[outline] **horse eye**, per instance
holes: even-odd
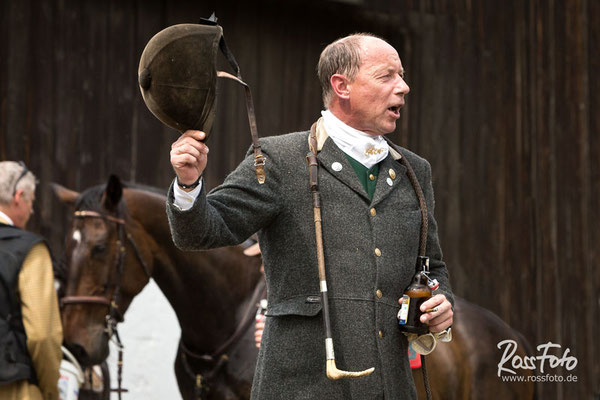
[[[107,248],[108,247],[104,244],[97,244],[93,246],[91,252],[92,257],[98,257],[104,254]]]

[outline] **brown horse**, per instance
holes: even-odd
[[[520,333],[513,329],[492,312],[458,297],[455,297],[455,311],[452,329],[453,339],[448,343],[440,342],[432,353],[426,357],[426,365],[433,399],[458,400],[486,400],[490,399],[515,400],[529,400],[535,398],[535,384],[531,382],[504,381],[498,375],[498,365],[502,359],[503,351],[497,344],[505,340],[513,340],[517,345],[516,355],[522,357],[532,354],[530,346]],[[413,369],[413,377],[421,400],[426,399],[423,383],[423,376],[420,369]],[[517,370],[517,375],[526,377],[532,375],[532,370]]]
[[[222,357],[195,357],[189,353],[212,355],[225,339],[232,335],[243,316],[260,276],[258,258],[242,256],[241,249],[234,247],[194,253],[182,252],[173,247],[165,212],[165,197],[151,191],[131,188],[122,189],[117,178],[111,176],[106,187],[95,187],[80,194],[56,185],[54,190],[62,200],[75,205],[76,213],[67,241],[67,254],[70,265],[66,296],[113,296],[116,282],[120,279],[120,296],[117,314],[123,314],[133,298],[145,286],[151,274],[173,307],[181,325],[183,343],[188,352],[182,350],[181,341],[175,365],[176,375],[183,399],[196,399],[194,374],[200,374],[209,388],[206,399],[248,399],[256,356],[251,330],[229,355],[229,362]],[[497,375],[497,367],[503,353],[497,346],[500,341],[510,339],[518,344],[517,355],[522,357],[531,352],[527,343],[520,334],[491,312],[457,297],[452,342],[439,344],[434,352],[426,357],[433,399],[534,399],[534,383],[503,382]],[[63,311],[65,341],[85,364],[94,364],[106,358],[108,352],[106,326],[107,304],[91,302],[87,303],[67,303]],[[413,374],[420,400],[425,398],[421,369],[415,369]],[[122,274],[118,277],[118,240],[125,244]],[[133,240],[118,239],[121,224]]]
[[[176,249],[171,239],[165,211],[165,196],[148,190],[123,187],[118,178],[111,176],[106,185],[91,188],[80,194],[55,184],[54,191],[62,201],[75,206],[74,218],[66,240],[66,253],[68,272],[65,294],[61,301],[64,337],[65,344],[84,366],[99,364],[107,357],[109,339],[134,297],[139,293],[152,277],[170,302],[181,326],[181,339],[175,362],[175,373],[183,399],[248,399],[257,355],[250,326],[254,319],[255,303],[261,294],[260,259],[244,256],[240,247],[230,247],[201,252],[183,252]]]

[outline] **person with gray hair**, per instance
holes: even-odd
[[[453,322],[452,293],[438,238],[430,165],[426,160],[408,150],[390,143],[383,136],[394,131],[409,90],[398,53],[388,42],[369,34],[356,34],[334,41],[323,50],[317,67],[325,108],[311,130],[261,139],[262,152],[266,158],[264,183],[257,181],[252,152],[220,185],[207,194],[201,177],[207,164],[208,148],[204,142],[205,132],[190,130],[181,135],[172,145],[170,155],[176,178],[169,189],[167,211],[174,243],[182,249],[196,250],[239,244],[257,231],[268,289],[268,305],[252,390],[252,398],[261,400],[290,399],[417,399],[408,358],[408,340],[398,327],[399,300],[414,276],[417,256],[429,256],[429,277],[440,284],[434,295],[422,304],[420,321],[432,332],[442,334]]]
[[[62,328],[54,282],[52,262],[48,246],[43,238],[24,229],[33,211],[33,205],[35,198],[36,178],[23,162],[3,161],[0,165],[0,400],[52,400],[58,398],[58,389],[59,367],[61,360]]]

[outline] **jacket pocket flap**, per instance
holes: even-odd
[[[319,295],[304,295],[286,299],[273,305],[269,304],[267,309],[266,316],[283,316],[288,315],[311,316],[315,316],[321,311],[322,307]]]

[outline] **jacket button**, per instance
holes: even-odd
[[[371,216],[376,216],[376,210],[375,208],[371,208],[370,211]]]
[[[375,248],[375,251],[374,252],[377,257],[381,256],[381,252],[379,248]]]
[[[383,334],[382,330],[379,330],[378,333],[378,335],[380,339],[383,338]]]
[[[376,294],[377,298],[381,299],[382,297],[382,291],[378,289],[376,292]]]
[[[375,180],[375,178],[374,174],[369,174],[369,178],[371,181]]]

